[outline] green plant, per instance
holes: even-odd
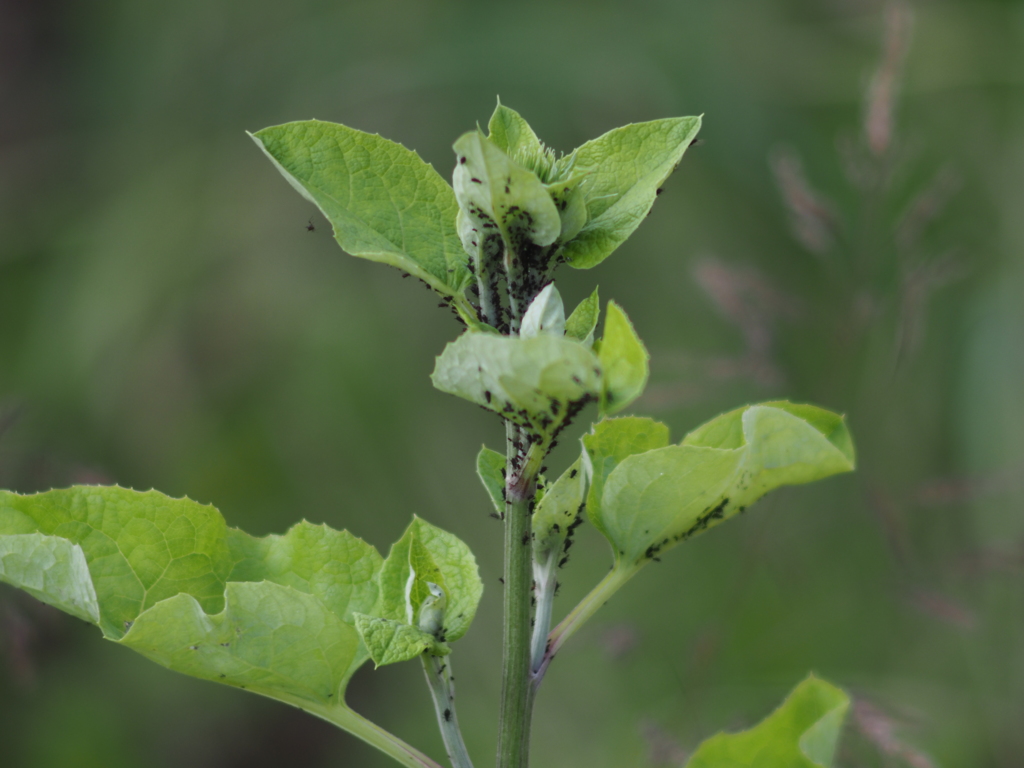
[[[623,309],[609,301],[600,338],[597,290],[567,316],[551,275],[558,265],[587,269],[606,259],[639,225],[700,128],[700,118],[674,118],[620,127],[561,157],[545,147],[518,113],[499,104],[485,133],[472,130],[455,143],[454,189],[414,153],[378,136],[319,121],[292,123],[259,131],[252,137],[293,186],[323,211],[344,251],[396,267],[431,287],[467,328],[437,359],[432,383],[501,416],[507,434],[505,455],[483,448],[476,469],[504,525],[504,643],[498,766],[527,766],[532,705],[547,668],[563,645],[621,586],[668,549],[742,512],[768,491],[854,469],[853,446],[843,418],[814,406],[778,401],[742,407],[705,423],[673,445],[666,426],[643,417],[615,416],[641,395],[648,376],[648,354]],[[330,721],[411,767],[438,764],[348,708],[343,693],[354,670],[371,658],[377,666],[420,658],[444,741],[454,768],[471,765],[456,719],[451,646],[470,626],[483,591],[472,552],[455,536],[416,517],[386,557],[350,533],[301,522],[281,536],[254,537],[227,526],[217,510],[191,501],[113,487],[81,486],[31,495],[0,492],[0,578],[75,616],[99,625],[104,636],[174,670],[274,697]],[[689,765],[829,766],[848,701],[843,692],[812,676],[798,687],[777,712],[749,732],[712,737],[694,754]],[[607,576],[552,630],[551,623],[557,580],[584,515],[612,546],[613,565]],[[542,464],[563,429],[593,403],[600,419],[583,438],[580,457],[557,478],[546,478]]]

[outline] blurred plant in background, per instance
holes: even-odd
[[[626,121],[704,112],[706,143],[690,152],[687,185],[668,184],[654,214],[619,256],[592,276],[615,290],[651,349],[655,381],[638,410],[657,409],[678,435],[733,403],[780,395],[846,410],[857,437],[862,470],[828,488],[787,491],[756,517],[709,535],[701,547],[662,564],[668,576],[622,597],[554,670],[534,728],[538,752],[565,766],[673,765],[715,729],[753,723],[810,667],[860,695],[839,764],[1015,766],[1024,749],[1024,482],[1024,268],[1024,11],[1011,2],[920,2],[910,14],[867,1],[563,3],[525,6],[517,14],[467,2],[299,3],[288,11],[237,1],[146,6],[110,0],[81,7],[10,1],[0,6],[0,483],[24,492],[90,479],[164,491],[218,504],[230,522],[257,533],[283,530],[296,516],[358,530],[378,546],[396,538],[412,510],[461,533],[481,558],[484,581],[496,585],[500,556],[484,495],[462,472],[492,425],[425,387],[433,356],[453,330],[425,292],[338,253],[327,232],[268,170],[242,131],[300,116],[334,120],[393,137],[447,168],[450,138],[502,94],[563,150]],[[13,765],[383,765],[364,747],[294,712],[126,660],[78,624],[5,589],[0,592],[0,732]],[[441,752],[419,702],[401,705],[380,692],[421,687],[414,670],[393,669],[393,683],[353,681],[352,704],[407,739]],[[463,728],[491,743],[497,683],[483,654],[496,640],[470,632],[461,651]],[[580,576],[562,587],[567,604],[605,567],[603,543],[582,534],[573,553]],[[653,621],[653,604],[685,603],[676,623]],[[584,296],[584,283],[558,285],[570,304]],[[603,734],[599,744],[567,739],[587,727]]]

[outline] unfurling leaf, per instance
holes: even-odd
[[[594,435],[583,438],[593,472],[588,515],[613,546],[617,568],[635,569],[669,548],[739,513],[767,492],[779,486],[809,482],[854,469],[852,442],[842,418],[814,406],[778,402],[745,407],[717,418],[690,433],[680,445],[659,447],[643,452],[633,450],[616,461],[602,445],[618,439],[629,445],[633,421],[613,420],[598,425]]]
[[[602,372],[598,358],[590,349],[573,340],[545,335],[527,339],[479,333],[466,333],[447,346],[436,362],[432,378],[435,388],[464,398],[495,412],[528,429],[537,441],[548,439],[587,402],[596,401],[601,389]]]
[[[533,545],[535,557],[538,561],[543,560],[548,553],[557,552],[561,549],[566,538],[582,520],[586,489],[586,475],[582,467],[582,457],[569,467],[545,492],[537,506],[532,519]]]
[[[484,446],[477,455],[477,473],[494,506],[495,510],[499,517],[504,516],[505,504],[504,497],[505,475],[505,456]]]
[[[553,282],[547,285],[533,300],[523,318],[519,334],[521,338],[530,338],[543,334],[558,337],[564,336],[566,323],[564,308],[561,297]]]
[[[686,764],[687,768],[831,768],[844,720],[850,704],[849,697],[840,689],[812,675],[798,685],[778,709],[753,728],[739,733],[720,733],[706,740]]]
[[[385,263],[418,277],[439,292],[459,299],[472,278],[456,227],[457,201],[447,182],[414,152],[394,142],[338,124],[313,120],[289,123],[261,130],[251,135],[293,187],[320,209],[333,225],[335,238],[343,249],[354,256]]]
[[[648,213],[656,198],[660,187],[675,168],[700,129],[701,117],[681,117],[628,125],[613,130],[579,147],[573,154],[573,173],[587,176],[584,190],[589,220],[576,237],[566,245],[563,255],[570,265],[577,268],[591,268],[607,258],[639,225]]]
[[[539,154],[543,149],[543,145],[525,119],[517,112],[503,105],[499,102],[488,124],[489,139],[500,149],[511,157]]]
[[[355,625],[376,667],[413,659],[428,650],[435,655],[442,656],[450,653],[450,648],[436,639],[434,635],[400,621],[357,614]]]
[[[594,339],[594,333],[598,322],[600,309],[598,290],[596,286],[593,292],[589,297],[580,302],[566,321],[566,336],[580,341],[587,347],[592,346]]]
[[[379,612],[381,616],[416,627],[419,621],[421,605],[431,596],[431,584],[438,586],[446,596],[444,626],[437,636],[443,641],[455,641],[464,635],[473,619],[483,590],[483,585],[479,577],[475,558],[467,546],[457,537],[415,516],[400,540],[393,545],[380,573],[382,605]]]
[[[625,313],[613,300],[607,306],[603,337],[595,346],[604,371],[604,377],[601,404],[602,415],[618,413],[642,394],[649,374],[649,355]]]

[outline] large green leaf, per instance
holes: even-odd
[[[384,561],[374,548],[346,532],[301,522],[285,534],[256,538],[227,526],[217,509],[185,499],[172,499],[154,491],[142,493],[118,487],[82,486],[30,495],[0,491],[0,578],[59,608],[98,625],[106,637],[178,672],[250,690],[311,710],[374,742],[376,731],[347,709],[343,695],[349,677],[368,657],[355,626],[355,614],[380,614],[379,576]]]
[[[645,388],[649,372],[649,355],[625,313],[614,301],[610,301],[607,308],[603,336],[595,346],[604,371],[603,389],[601,401],[601,414],[614,414],[625,408],[640,396]]]
[[[438,634],[442,640],[455,641],[464,635],[473,619],[483,590],[475,559],[468,546],[457,537],[415,516],[413,521],[399,540],[393,546],[381,570],[380,579],[382,598],[380,613],[382,617],[417,627],[420,609],[430,594],[429,584],[435,584],[442,589],[447,599],[443,630]]]
[[[810,676],[798,685],[779,708],[760,723],[749,730],[734,734],[720,733],[704,741],[687,763],[685,768],[831,768],[850,700],[842,690],[814,676]]]
[[[733,516],[776,487],[809,482],[853,469],[854,461],[851,439],[840,417],[813,406],[776,403],[744,407],[719,417],[691,432],[679,446],[668,446],[626,456],[606,475],[607,453],[583,439],[589,455],[602,457],[602,470],[595,468],[588,513],[613,546],[618,568],[635,569],[672,546]],[[612,421],[605,431],[629,434]]]
[[[453,190],[435,170],[412,151],[392,141],[334,123],[311,120],[265,128],[251,135],[293,187],[318,207],[333,225],[335,238],[344,250],[355,256],[385,263],[418,277],[443,294],[459,297],[472,278],[456,227],[458,207]]]
[[[579,268],[591,268],[604,260],[636,229],[649,212],[661,186],[677,165],[700,129],[701,117],[681,117],[627,125],[613,130],[579,147],[573,154],[575,174],[585,175],[587,179],[583,189],[589,216],[588,222],[573,240],[566,245],[563,254],[570,265]]]
[[[589,348],[574,340],[544,334],[526,339],[479,333],[466,333],[447,346],[437,359],[432,378],[435,388],[460,396],[526,427],[539,439],[547,439],[563,424],[567,417],[588,401],[596,401],[601,390],[602,372],[598,358]]]

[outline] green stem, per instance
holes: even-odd
[[[506,422],[507,445],[504,557],[504,613],[502,699],[500,715],[497,764],[499,768],[527,768],[529,756],[531,685],[530,664],[530,602],[532,581],[531,502],[535,492],[537,474],[547,446],[533,443],[523,455],[522,446],[526,438],[514,424]]]
[[[533,688],[538,688],[551,662],[564,643],[609,600],[611,596],[629,580],[637,571],[639,566],[620,568],[617,564],[549,635],[546,650],[542,660],[533,675]]]
[[[388,755],[406,768],[442,768],[442,766],[400,739],[346,706],[320,707],[310,706],[308,702],[294,701],[297,706],[339,727]]]
[[[450,657],[439,657],[426,652],[420,656],[433,700],[441,734],[453,768],[474,768],[468,753],[458,723],[454,700],[454,679],[451,672]]]

